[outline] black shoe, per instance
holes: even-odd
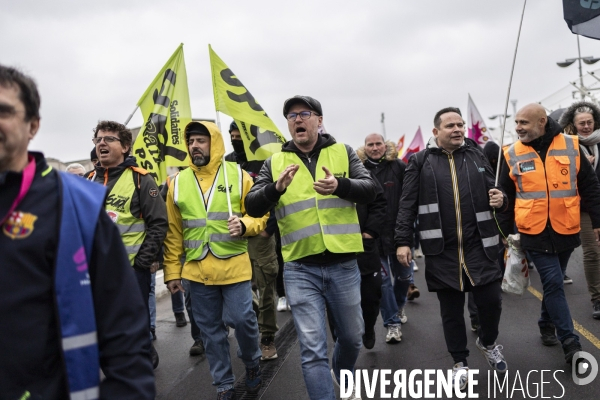
[[[564,275],[563,279],[563,283],[566,284],[572,284],[573,282],[573,280],[569,277],[566,275]]]
[[[546,346],[552,346],[558,344],[559,342],[556,336],[555,331],[555,326],[552,324],[542,327],[540,325],[540,332],[541,336],[542,344]]]
[[[190,356],[199,356],[205,353],[205,349],[203,344],[204,343],[200,340],[194,342],[193,346],[190,348],[189,353]]]
[[[153,344],[151,344],[151,348],[150,350],[151,354],[151,358],[153,367],[153,369],[156,369],[158,367],[159,361],[159,356]]]
[[[480,325],[477,319],[471,319],[471,331],[477,333],[479,328],[480,328]]]
[[[567,338],[563,343],[563,351],[565,355],[565,361],[570,364],[572,363],[572,360],[575,353],[582,350],[581,344],[579,343],[577,339],[573,338]]]
[[[232,389],[226,391],[218,392],[217,395],[217,400],[236,400],[236,396],[235,391],[232,387]]]
[[[175,313],[176,325],[178,327],[183,327],[187,325],[187,320],[186,322],[185,314],[182,312],[178,313]]]
[[[150,331],[152,336],[152,340],[155,341],[157,339],[155,331],[155,328],[150,328]]]
[[[593,310],[594,310],[593,314],[593,318],[596,319],[600,319],[600,299],[596,300],[594,300],[593,305]]]
[[[362,338],[364,347],[367,349],[372,349],[374,346],[376,341],[376,337],[374,329],[372,329],[364,334]]]

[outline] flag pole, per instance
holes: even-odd
[[[230,218],[233,215],[232,210],[230,194],[229,189],[228,177],[226,171],[226,165],[225,154],[224,152],[221,162],[222,162],[224,178],[225,180],[225,189],[228,207],[229,214]],[[216,117],[217,125],[219,129],[219,131],[221,131],[221,127],[219,113],[216,109]]]
[[[135,108],[136,109],[134,109],[125,122],[124,125],[127,126],[130,121],[137,110],[138,110],[139,106],[137,104]]]
[[[496,173],[495,186],[498,186],[499,174],[500,173],[502,150],[507,117],[507,113],[509,101],[512,82],[516,60],[517,53],[521,31],[527,0],[524,0],[522,13],[520,22],[514,54],[507,94],[505,106],[504,117],[502,127],[500,142],[498,158],[498,164]]]

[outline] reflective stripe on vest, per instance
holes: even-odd
[[[205,198],[193,170],[189,168],[181,172],[174,180],[174,201],[181,213],[182,219],[183,243],[186,254],[186,261],[201,260],[205,258],[209,250],[218,258],[228,258],[247,252],[247,240],[242,237],[231,237],[227,225],[229,214],[225,189],[225,182],[222,165],[219,169],[210,189],[208,199]],[[225,164],[230,190],[231,205],[234,214],[241,218],[241,196],[243,192],[243,175],[240,167],[236,163],[226,162]]]
[[[544,230],[549,219],[554,232],[567,235],[578,233],[580,229],[580,215],[579,200],[577,188],[577,176],[580,166],[580,157],[577,137],[560,134],[554,137],[546,155],[545,164],[541,159],[530,147],[520,141],[515,143],[505,150],[505,157],[510,169],[510,176],[516,184],[515,215],[515,221],[519,231],[528,234],[539,234]]]
[[[145,238],[146,234],[145,224],[143,219],[133,216],[131,212],[131,202],[136,189],[133,177],[133,170],[130,168],[126,168],[117,181],[106,200],[106,211],[109,216],[117,226],[126,249],[131,265],[134,265],[134,260]]]
[[[62,183],[62,208],[54,277],[54,288],[61,338],[61,345],[70,395],[70,399],[99,399],[100,369],[94,303],[90,284],[88,267],[91,257],[98,217],[102,209],[106,188],[100,185],[90,184],[68,173],[58,173]]]
[[[289,164],[297,164],[301,166],[296,173],[294,179],[280,199],[275,209],[275,213],[281,234],[282,250],[284,261],[288,262],[311,255],[321,253],[327,250],[333,253],[354,253],[363,251],[361,232],[357,217],[355,204],[333,195],[324,196],[316,193],[313,188],[313,182],[326,177],[322,167],[326,166],[335,176],[348,177],[349,171],[349,164],[346,147],[338,143],[321,150],[315,167],[316,175],[314,179],[308,169],[295,153],[289,152],[274,153],[271,160],[272,177],[276,178]]]

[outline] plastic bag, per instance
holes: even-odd
[[[530,284],[529,269],[525,254],[522,249],[520,243],[520,234],[508,235],[508,242],[509,246],[505,260],[505,271],[501,287],[504,292],[522,295],[525,290]]]

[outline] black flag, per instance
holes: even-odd
[[[563,0],[564,18],[572,32],[584,36],[595,39],[600,39],[600,0]]]

